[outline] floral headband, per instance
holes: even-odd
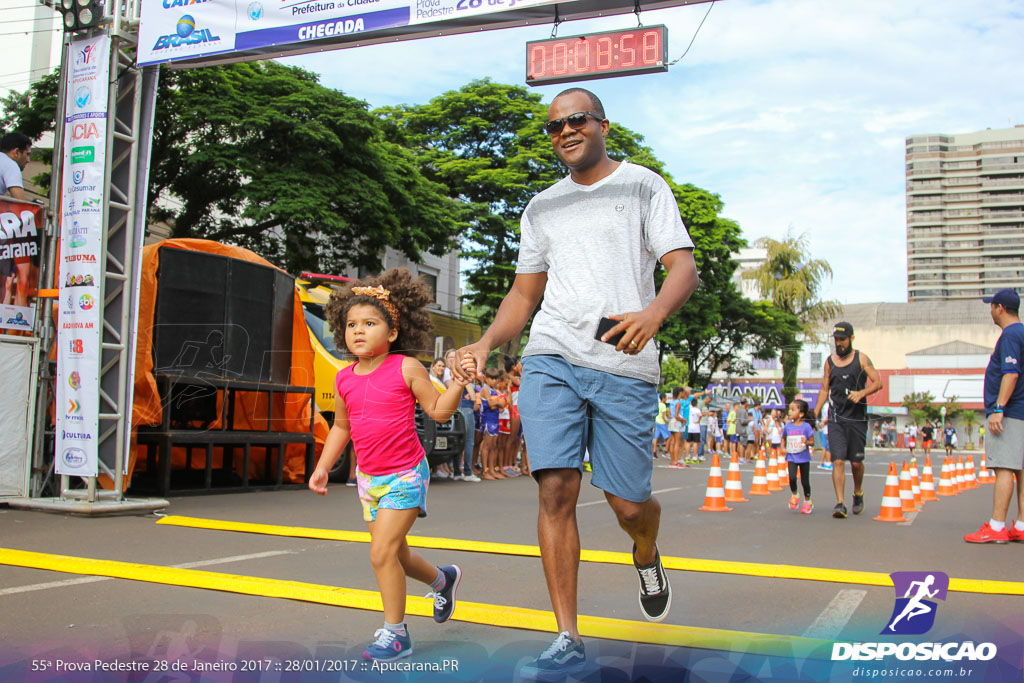
[[[390,301],[390,291],[386,289],[381,285],[374,287],[352,287],[352,294],[359,296],[368,296],[377,299],[383,306],[389,314],[392,320],[392,327],[397,330],[399,326],[398,322],[399,318],[398,308]]]

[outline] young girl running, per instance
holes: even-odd
[[[785,424],[782,430],[787,456],[789,483],[792,495],[789,502],[789,509],[797,510],[800,501],[797,491],[797,471],[799,473],[803,488],[804,502],[800,512],[804,514],[811,514],[813,507],[809,477],[810,471],[811,452],[814,442],[814,429],[805,421],[810,408],[805,400],[797,399],[790,404],[788,411],[789,422]]]
[[[339,349],[343,343],[358,361],[338,372],[335,382],[336,392],[335,419],[308,485],[313,492],[326,496],[329,471],[351,438],[356,452],[358,492],[371,538],[370,561],[379,586],[384,614],[384,625],[374,633],[374,642],[362,653],[365,660],[392,661],[412,654],[412,645],[405,618],[407,575],[433,587],[435,621],[442,624],[451,617],[462,572],[457,565],[435,567],[408,547],[406,536],[418,516],[426,516],[426,496],[430,474],[426,456],[415,431],[414,404],[418,401],[427,416],[439,422],[447,421],[458,407],[464,384],[458,379],[442,394],[433,386],[421,362],[396,351],[426,348],[430,320],[424,308],[432,300],[428,289],[405,269],[392,269],[384,275],[334,293],[325,309]],[[462,361],[472,370],[472,359]]]

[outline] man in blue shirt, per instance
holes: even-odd
[[[1019,319],[1020,297],[1013,289],[1003,289],[982,300],[990,304],[992,319],[1002,331],[986,369],[983,395],[989,430],[989,442],[986,451],[987,463],[996,473],[992,518],[975,533],[965,535],[965,541],[972,543],[1005,543],[1009,541],[1024,542],[1024,443],[1024,382],[1019,381],[1021,363],[1024,359],[1024,326]],[[1007,527],[1006,518],[1014,487],[1014,474],[1017,478],[1018,517],[1014,525]]]

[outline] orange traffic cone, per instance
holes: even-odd
[[[766,474],[767,484],[768,490],[772,492],[781,491],[782,489],[779,482],[778,471],[778,462],[774,451],[772,451],[769,457]]]
[[[922,496],[922,501],[927,502],[938,501],[935,491],[935,486],[930,456],[926,456],[920,487]]]
[[[725,485],[725,500],[728,502],[749,502],[749,499],[743,497],[742,490],[742,485],[738,460],[738,455],[734,453],[731,458]]]
[[[965,470],[962,456],[957,456],[955,463],[955,468],[953,472],[953,478],[957,493],[967,490],[964,474]]]
[[[778,458],[778,477],[780,489],[784,489],[788,488],[789,482],[788,463],[785,457]]]
[[[965,483],[968,489],[975,489],[979,487],[975,474],[975,470],[973,456],[968,455],[965,465]]]
[[[938,496],[955,496],[957,492],[953,485],[950,470],[950,457],[945,457],[943,461],[943,465],[941,469],[939,487],[937,493]]]
[[[916,462],[916,458],[912,458],[910,465],[910,479],[914,502],[915,507],[920,510],[924,505],[923,495],[920,486],[920,482]]]
[[[731,511],[733,508],[726,507],[725,494],[719,456],[716,452],[712,459],[712,463],[706,493],[705,504],[697,509],[704,511]]]
[[[984,452],[981,457],[979,476],[979,484],[989,484],[994,483],[995,479],[993,473],[987,469],[986,462],[986,457]]]
[[[900,494],[900,486],[896,463],[891,461],[887,476],[881,506],[880,515],[873,518],[875,521],[892,522],[904,522],[908,521],[903,515]]]
[[[757,461],[751,489],[747,495],[770,495],[770,491],[767,484],[766,467],[763,453],[758,457]]]
[[[902,512],[916,512],[917,510],[914,503],[914,499],[910,477],[909,467],[907,463],[903,461],[902,469],[899,476],[899,494]]]

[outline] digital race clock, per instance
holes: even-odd
[[[667,26],[654,26],[532,41],[526,42],[526,84],[535,86],[618,76],[667,71]]]

